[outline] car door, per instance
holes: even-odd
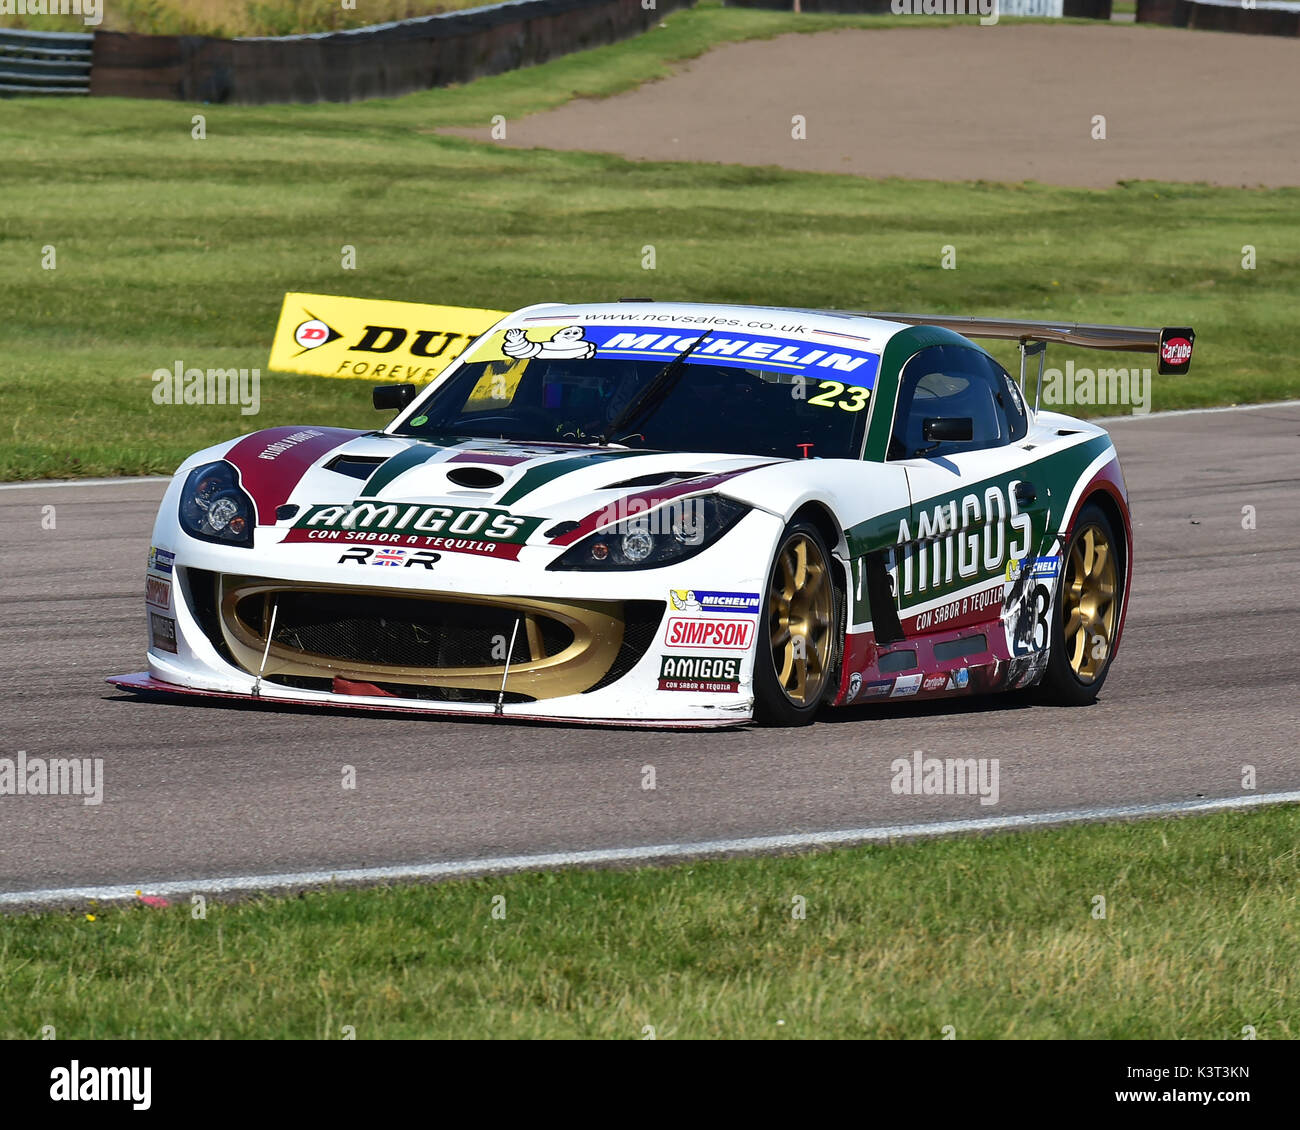
[[[1032,651],[1037,597],[1027,577],[1020,582],[1018,562],[1036,556],[1047,520],[1046,496],[1033,481],[1034,446],[1027,442],[1028,414],[1016,384],[994,360],[975,346],[929,345],[910,358],[901,371],[888,460],[906,471],[911,502],[909,529],[900,532],[893,572],[900,619],[905,636],[935,633],[999,618],[1007,608],[1009,631]]]

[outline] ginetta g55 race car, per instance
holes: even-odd
[[[445,714],[661,726],[809,723],[821,707],[1038,688],[1055,703],[1086,704],[1099,693],[1120,646],[1133,560],[1128,501],[1114,445],[1098,425],[1028,405],[1026,359],[1037,355],[1040,389],[1045,343],[1159,353],[1162,373],[1187,370],[1192,331],[639,301],[610,304],[532,306],[507,317],[472,343],[428,388],[394,384],[375,389],[375,407],[398,410],[390,424],[369,433],[322,426],[275,427],[201,451],[181,464],[160,507],[147,566],[148,672],[109,680],[128,689]],[[1018,380],[969,338],[1019,340]]]

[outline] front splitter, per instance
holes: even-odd
[[[273,695],[254,695],[181,686],[156,679],[147,672],[107,677],[105,681],[121,689],[145,696],[184,696],[235,701],[258,706],[294,706],[405,715],[422,715],[478,721],[541,723],[643,729],[725,729],[750,725],[750,719],[723,718],[715,719],[638,719],[554,716],[480,710],[450,709],[435,705],[425,706],[406,702],[390,705],[367,702],[346,702],[336,697],[312,698],[283,694],[278,687]]]

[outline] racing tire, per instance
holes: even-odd
[[[770,568],[759,629],[754,675],[754,719],[762,724],[797,727],[811,723],[821,705],[834,696],[843,645],[844,597],[836,581],[835,562],[818,527],[808,520],[795,520],[784,529]]]
[[[1051,612],[1052,641],[1045,675],[1036,690],[1039,701],[1060,706],[1082,706],[1094,703],[1109,673],[1124,592],[1125,564],[1122,549],[1109,518],[1100,506],[1090,502],[1081,509],[1069,536]]]

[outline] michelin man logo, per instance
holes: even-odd
[[[502,350],[507,357],[518,359],[532,358],[549,359],[588,359],[596,354],[595,343],[585,340],[583,327],[574,325],[557,330],[549,341],[535,341],[528,338],[524,330],[517,328],[507,329]]]
[[[675,610],[680,611],[703,611],[702,606],[694,590],[670,590],[672,603]]]

